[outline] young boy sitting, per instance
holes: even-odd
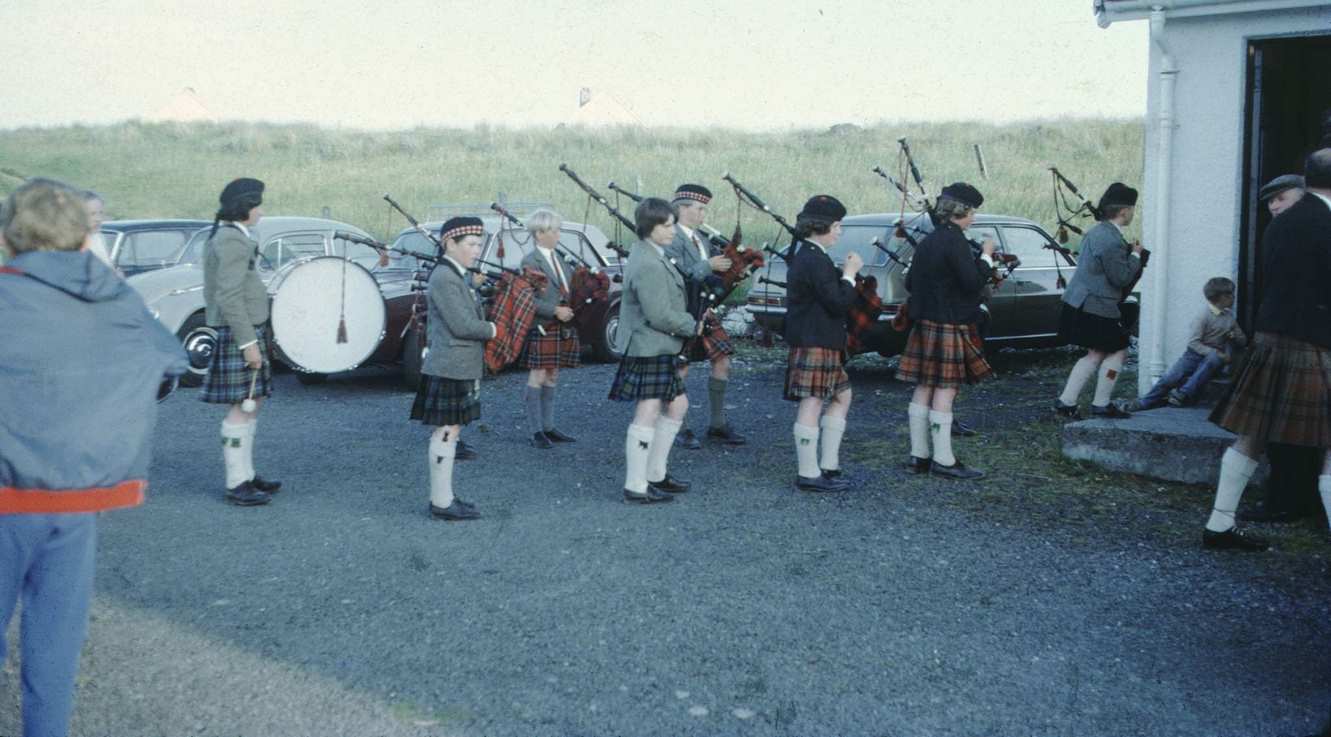
[[[1247,340],[1231,309],[1234,302],[1235,285],[1229,278],[1215,277],[1206,281],[1203,291],[1209,305],[1193,322],[1188,347],[1166,374],[1161,377],[1147,394],[1129,406],[1129,411],[1145,410],[1159,407],[1167,403],[1176,407],[1194,402],[1217,371],[1232,361],[1232,348],[1244,348]]]

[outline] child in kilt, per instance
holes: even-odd
[[[535,303],[537,321],[527,336],[523,361],[529,370],[524,397],[532,446],[548,450],[556,443],[573,443],[576,439],[559,431],[554,425],[554,401],[560,368],[577,368],[580,364],[581,345],[577,330],[572,321],[574,314],[568,303],[571,287],[569,270],[555,249],[559,242],[562,219],[549,209],[538,209],[525,222],[537,246],[521,260],[521,268],[537,269],[547,277],[547,285],[537,296]]]
[[[263,181],[242,177],[227,184],[219,197],[220,205],[204,252],[203,267],[206,322],[216,333],[216,344],[199,397],[201,401],[229,406],[221,426],[227,502],[241,506],[265,505],[281,487],[281,482],[266,480],[255,473],[253,458],[258,413],[264,399],[272,394],[270,351],[268,330],[269,302],[266,288],[254,269],[259,247],[251,232],[262,216]],[[244,400],[253,399],[252,409],[246,410]]]
[[[480,516],[475,507],[454,495],[452,479],[461,427],[481,417],[479,386],[484,367],[484,344],[497,334],[494,324],[485,320],[483,306],[474,288],[476,284],[468,275],[480,253],[484,231],[482,221],[475,217],[453,217],[443,224],[439,235],[445,251],[443,261],[434,268],[429,278],[428,297],[428,350],[422,366],[422,376],[410,418],[435,427],[428,444],[430,487],[429,513],[433,518],[454,521],[475,519]]]
[[[623,495],[626,502],[647,504],[670,501],[671,495],[689,490],[688,482],[671,477],[667,470],[669,453],[685,417],[689,404],[680,370],[682,360],[679,355],[684,343],[697,332],[696,320],[687,312],[684,275],[667,260],[664,250],[674,238],[674,213],[669,203],[659,198],[644,198],[635,210],[635,230],[641,241],[635,245],[626,265],[617,342],[622,358],[608,395],[612,400],[637,402],[633,419],[627,430],[625,445],[626,473]]]
[[[1323,452],[1323,468],[1317,484],[1326,512],[1331,519],[1331,291],[1326,286],[1331,283],[1331,147],[1310,154],[1305,162],[1306,195],[1269,223],[1262,240],[1265,285],[1254,323],[1254,338],[1246,359],[1230,389],[1210,415],[1211,421],[1239,436],[1222,457],[1215,499],[1202,539],[1204,548],[1260,552],[1269,548],[1268,542],[1238,531],[1234,518],[1242,494],[1269,442],[1316,448]]]
[[[982,256],[977,260],[965,234],[984,198],[971,184],[959,182],[943,188],[934,210],[935,229],[921,241],[905,278],[909,293],[908,310],[913,324],[897,370],[898,379],[916,384],[908,409],[911,449],[907,469],[915,473],[931,472],[948,478],[975,479],[984,476],[982,471],[966,466],[956,459],[951,446],[952,408],[961,384],[972,384],[990,376],[993,371],[985,359],[976,327],[979,318],[982,295],[993,268],[994,243],[987,239],[982,245]]]
[[[787,284],[787,311],[784,324],[784,337],[790,348],[783,398],[800,403],[793,429],[798,466],[795,487],[807,492],[840,492],[850,486],[839,465],[839,450],[852,398],[850,379],[844,368],[847,341],[846,318],[855,297],[855,278],[864,263],[855,251],[849,252],[839,272],[827,252],[839,239],[846,209],[834,196],[819,195],[808,200],[796,218],[796,236],[790,250]]]

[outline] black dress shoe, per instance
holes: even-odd
[[[648,481],[649,489],[655,489],[659,491],[674,494],[687,492],[691,487],[690,482],[672,477],[667,473],[665,477],[659,481]]]
[[[945,466],[935,461],[930,461],[930,472],[935,475],[964,480],[970,480],[982,478],[986,475],[983,471],[966,466],[958,460],[952,466]]]
[[[931,466],[931,459],[917,457],[912,455],[904,465],[905,469],[910,472],[916,474],[927,474]]]
[[[676,435],[675,444],[682,448],[694,450],[701,448],[701,443],[690,429],[685,428]]]
[[[845,480],[848,484],[851,478],[841,469],[820,469],[822,477],[835,480],[840,479]]]
[[[540,449],[549,449],[553,448],[553,441],[542,432],[534,432],[529,442],[534,447]]]
[[[1264,503],[1260,503],[1252,509],[1240,512],[1237,516],[1239,521],[1272,524],[1286,524],[1295,522],[1311,515],[1297,510],[1287,510],[1271,509]]]
[[[625,502],[629,503],[648,504],[666,502],[672,501],[672,496],[653,487],[649,484],[645,492],[639,493],[625,489],[623,493]]]
[[[256,474],[250,483],[257,490],[267,493],[272,494],[280,490],[282,486],[281,481],[271,481],[263,479]]]
[[[478,457],[478,453],[474,448],[463,441],[459,440],[455,450],[455,461],[462,461],[473,460]]]
[[[735,432],[728,423],[720,427],[709,427],[706,433],[706,438],[716,440],[726,445],[735,446],[745,445],[747,441],[744,437]]]
[[[576,439],[563,433],[556,429],[548,429],[544,431],[544,435],[551,441],[555,443],[572,443],[576,442]]]
[[[951,428],[951,432],[952,436],[970,437],[978,434],[974,428],[959,420],[954,419]]]
[[[798,476],[795,483],[797,489],[808,492],[818,493],[841,492],[847,489],[850,485],[843,479],[833,479],[821,475],[813,478]]]
[[[1091,405],[1091,417],[1105,419],[1123,419],[1132,417],[1131,413],[1126,411],[1116,404],[1112,402],[1103,407]]]
[[[478,519],[481,515],[474,507],[456,498],[445,508],[438,507],[430,502],[429,511],[432,518],[450,521],[461,521]]]
[[[1067,419],[1080,420],[1081,416],[1078,406],[1076,404],[1070,405],[1065,405],[1060,400],[1056,400],[1054,406],[1055,413]]]
[[[1270,546],[1266,540],[1244,534],[1235,527],[1222,532],[1215,532],[1204,528],[1203,539],[1204,548],[1216,550],[1237,550],[1243,552],[1263,552],[1268,550]]]
[[[271,501],[271,497],[268,493],[256,489],[250,481],[246,481],[233,488],[228,489],[225,495],[225,499],[228,503],[239,506],[258,506],[267,504]]]

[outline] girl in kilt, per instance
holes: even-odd
[[[481,417],[479,386],[483,371],[484,344],[497,333],[494,324],[485,320],[483,307],[475,291],[476,281],[467,277],[480,253],[484,231],[482,221],[475,217],[454,217],[444,223],[439,234],[444,252],[442,261],[432,271],[429,279],[427,325],[429,347],[422,366],[422,377],[409,417],[436,428],[429,438],[427,459],[430,479],[430,502],[428,510],[432,518],[453,521],[477,519],[480,515],[475,507],[454,494],[452,481],[461,427]]]
[[[625,501],[644,504],[670,501],[671,495],[689,490],[688,482],[671,477],[667,470],[669,453],[685,417],[689,404],[680,370],[683,360],[679,355],[687,339],[697,332],[696,320],[686,309],[685,281],[682,273],[667,260],[664,250],[674,238],[674,213],[669,203],[659,198],[644,198],[635,210],[635,226],[640,242],[634,246],[626,267],[616,342],[623,355],[608,395],[612,400],[637,402],[634,416],[627,430],[625,444],[626,474],[623,494]]]
[[[532,446],[548,450],[556,443],[573,443],[576,439],[559,431],[554,425],[554,401],[560,368],[577,368],[580,364],[581,345],[577,330],[572,321],[574,314],[568,303],[571,287],[569,270],[555,249],[559,242],[562,219],[549,209],[537,209],[527,220],[526,225],[537,247],[522,259],[521,268],[537,269],[547,277],[547,285],[537,296],[535,303],[537,321],[528,334],[523,359],[529,372],[524,395]]]
[[[1265,287],[1254,323],[1255,335],[1247,357],[1229,391],[1212,412],[1211,421],[1239,436],[1222,457],[1214,505],[1202,535],[1204,548],[1231,549],[1252,552],[1267,550],[1268,542],[1239,532],[1235,525],[1235,513],[1244,490],[1269,442],[1322,449],[1323,465],[1318,485],[1324,507],[1331,519],[1331,288],[1331,154],[1331,148],[1313,152],[1305,161],[1306,195],[1270,222],[1262,239]]]
[[[1126,357],[1131,327],[1122,310],[1123,292],[1138,276],[1142,268],[1140,243],[1128,246],[1122,232],[1133,221],[1138,192],[1134,189],[1116,181],[1108,187],[1097,208],[1099,223],[1088,230],[1081,244],[1076,271],[1064,294],[1058,335],[1061,341],[1087,348],[1088,353],[1073,366],[1064,389],[1053,408],[1061,416],[1079,418],[1078,397],[1092,375],[1098,375],[1091,407],[1092,416],[1115,419],[1130,417],[1129,413],[1111,402],[1112,392]]]
[[[227,184],[220,196],[220,204],[203,256],[205,321],[216,333],[216,343],[199,397],[204,402],[229,405],[220,427],[226,480],[225,501],[240,506],[266,505],[282,484],[261,478],[254,471],[253,455],[259,407],[271,393],[271,367],[268,329],[269,305],[267,290],[255,271],[258,245],[251,232],[262,216],[263,183],[255,178],[239,178]]]
[[[798,466],[795,488],[810,492],[840,492],[850,486],[839,465],[839,450],[852,397],[850,381],[844,367],[847,334],[845,320],[855,297],[854,278],[863,265],[862,258],[851,250],[839,271],[826,251],[838,242],[846,209],[835,197],[820,194],[807,201],[795,221],[796,238],[791,247],[787,279],[787,312],[784,324],[784,337],[790,348],[783,398],[800,403],[793,429]]]
[[[908,409],[911,449],[907,469],[915,473],[931,472],[948,478],[971,479],[983,477],[983,471],[965,466],[955,458],[951,445],[952,407],[961,385],[977,383],[993,373],[984,357],[976,325],[980,316],[980,302],[993,268],[994,242],[985,240],[979,260],[974,256],[964,231],[974,222],[976,209],[983,204],[983,195],[970,184],[959,182],[943,188],[934,211],[935,229],[921,241],[905,278],[909,293],[908,310],[913,324],[896,373],[900,380],[917,384]]]

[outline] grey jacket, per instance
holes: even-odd
[[[625,270],[624,286],[620,308],[620,321],[617,333],[617,349],[628,356],[643,357],[673,354],[681,349],[685,339],[694,333],[696,322],[686,309],[685,283],[683,275],[648,241],[640,241],[634,245]]]
[[[1227,308],[1217,311],[1208,303],[1206,309],[1199,313],[1191,325],[1188,349],[1203,356],[1207,356],[1218,353],[1223,354],[1231,354],[1230,345],[1240,348],[1246,347],[1247,342],[1246,335],[1238,324],[1232,309]]]
[[[484,319],[483,307],[469,281],[451,261],[445,260],[433,269],[429,280],[428,297],[428,350],[422,369],[425,374],[456,380],[479,380],[483,373],[484,343],[495,335],[495,326]]]
[[[521,267],[538,269],[548,280],[547,287],[536,295],[535,308],[539,323],[547,323],[554,320],[555,309],[562,300],[566,302],[568,295],[560,290],[560,282],[540,248],[536,247],[521,260]],[[572,273],[559,254],[555,251],[553,259],[559,269],[566,289],[571,288],[570,280]]]
[[[229,326],[236,345],[240,347],[257,339],[254,326],[265,323],[269,318],[269,302],[267,292],[255,269],[258,246],[257,242],[246,236],[239,227],[224,223],[206,245],[203,259],[205,316],[208,326]]]
[[[1118,306],[1124,298],[1123,290],[1142,269],[1140,258],[1133,255],[1117,227],[1110,222],[1102,221],[1088,231],[1082,241],[1076,270],[1062,297],[1065,303],[1093,315],[1114,319],[1122,317]]]
[[[700,256],[697,246],[691,241],[680,226],[676,224],[674,241],[665,248],[666,255],[686,277],[696,282],[700,282],[713,273],[708,261]],[[702,242],[705,250],[711,255],[712,251],[709,240],[706,235],[695,230],[694,235]]]

